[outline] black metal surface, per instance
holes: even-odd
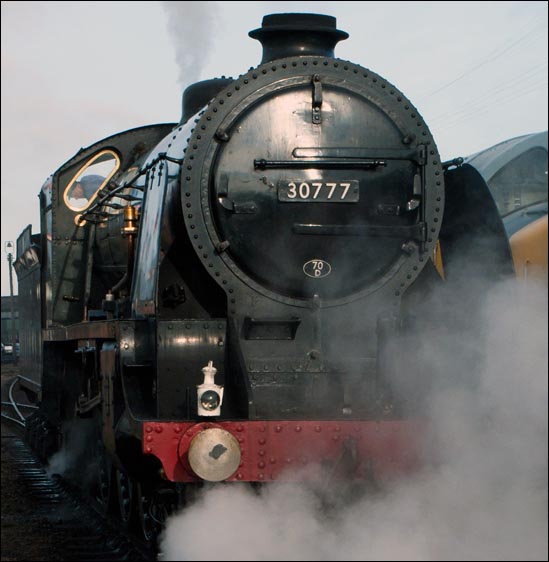
[[[502,219],[487,185],[478,171],[468,163],[445,173],[446,193],[446,203],[443,223],[440,235],[440,241],[447,279],[451,279],[454,275],[463,278],[468,277],[491,284],[497,279],[514,276],[514,267],[509,243]]]
[[[207,252],[207,266],[223,274],[227,266],[244,282],[272,298],[304,299],[318,293],[324,301],[348,298],[391,281],[395,287],[408,286],[422,266],[420,259],[434,248],[443,207],[442,169],[431,137],[423,122],[399,92],[376,75],[354,65],[301,57],[278,61],[276,66],[266,65],[241,77],[222,92],[202,117],[190,140],[191,154],[187,153],[181,191],[191,194],[182,198],[184,217],[194,208],[205,208],[202,213],[194,213],[186,225],[198,255],[205,254],[197,247],[228,242],[229,248],[220,256]],[[280,181],[301,180],[294,168],[302,170],[302,177],[330,183],[354,180],[360,183],[360,201],[351,206],[326,204],[281,206],[277,200],[276,187]],[[293,228],[293,224],[334,225],[385,227],[366,243],[358,237],[340,237],[336,234],[303,238]],[[322,73],[322,124],[311,123],[307,107],[311,107],[311,73]],[[320,259],[332,265],[332,275],[314,281],[302,274],[303,265],[312,259]],[[419,238],[421,252],[404,256],[400,248],[409,241],[411,231],[401,228],[421,224],[412,237]],[[411,210],[401,213],[379,213],[380,206]],[[364,164],[362,155],[371,152],[381,158]],[[294,156],[300,151],[309,151],[306,158]],[[305,147],[322,146],[315,154]],[[223,141],[219,141],[219,131],[223,131]],[[381,159],[385,151],[391,159]],[[252,163],[249,155],[257,155]],[[383,161],[385,166],[373,165]]]
[[[42,277],[41,269],[42,257],[41,247],[37,242],[38,236],[32,234],[32,228],[30,224],[20,235],[17,242],[17,259],[14,265],[18,276],[19,332],[20,355],[18,359],[22,372],[27,373],[23,383],[30,391],[38,393],[41,381],[40,376],[42,369],[42,339],[41,335],[43,308],[41,304],[42,298],[42,289],[41,285]]]
[[[333,57],[335,44],[349,37],[347,33],[336,29],[336,18],[331,16],[317,14],[295,13],[266,15],[263,19],[261,28],[249,32],[249,36],[260,41],[263,47],[262,63],[291,56],[310,55]]]
[[[66,325],[84,320],[86,309],[101,309],[101,300],[111,286],[112,280],[108,270],[96,269],[93,276],[91,270],[95,266],[127,266],[127,244],[121,237],[119,228],[123,220],[117,213],[107,215],[89,216],[87,222],[82,226],[77,226],[75,220],[77,213],[68,208],[64,201],[63,194],[68,184],[87,161],[95,154],[107,148],[117,153],[121,160],[119,169],[113,180],[137,163],[142,156],[148,152],[173,128],[174,124],[164,124],[138,128],[114,135],[80,151],[54,174],[52,184],[52,217],[51,230],[42,233],[45,241],[47,233],[51,238],[51,245],[48,245],[50,256],[52,288],[52,312],[45,319],[45,324]],[[98,240],[94,240],[96,231],[94,224],[95,220],[105,220],[102,226],[106,226],[111,222],[115,223],[110,236],[102,237],[103,229],[98,229]],[[86,288],[86,279],[92,292],[88,295]],[[115,279],[120,279],[121,273],[115,270]]]
[[[157,330],[158,343],[157,384],[157,406],[158,416],[165,419],[188,419],[195,416],[197,396],[196,387],[204,382],[203,368],[211,361],[216,369],[215,383],[221,385],[225,384],[225,349],[227,337],[225,319],[197,320],[188,320],[182,321],[163,321],[158,323]],[[235,412],[227,403],[223,410],[225,416],[230,416],[229,412]]]
[[[185,89],[182,100],[182,117],[180,123],[184,124],[203,107],[208,104],[213,97],[233,80],[232,78],[213,78],[215,79],[205,80],[192,84]]]

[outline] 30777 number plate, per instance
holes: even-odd
[[[327,182],[318,180],[302,181],[298,180],[292,181],[283,180],[278,182],[278,200],[282,202],[319,202],[342,203],[359,202],[359,184],[358,180],[353,180],[334,182]]]

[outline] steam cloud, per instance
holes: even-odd
[[[421,335],[424,345],[416,352],[441,372],[443,382],[437,385],[429,401],[437,458],[419,473],[397,483],[382,494],[368,495],[327,516],[314,493],[304,486],[276,484],[257,493],[238,484],[207,487],[196,502],[169,520],[161,542],[162,558],[170,560],[547,560],[547,509],[548,505],[547,456],[547,286],[502,282],[481,295],[482,304],[474,318],[478,328],[465,333],[450,315],[445,330]],[[462,369],[475,369],[477,377],[462,376]]]
[[[176,52],[176,60],[180,68],[179,81],[182,86],[187,86],[200,79],[200,71],[209,57],[211,46],[210,37],[214,36],[216,21],[215,17],[216,11],[215,6],[216,2],[204,1],[188,1],[184,2],[174,1],[163,1],[163,6],[168,18],[167,27],[174,40]]]
[[[49,476],[58,475],[62,475],[66,477],[71,477],[82,485],[84,489],[91,486],[97,469],[97,460],[89,463],[90,447],[94,447],[94,440],[98,438],[94,432],[95,426],[89,420],[83,419],[76,419],[71,422],[66,424],[63,429],[64,441],[61,448],[49,459],[46,471]]]

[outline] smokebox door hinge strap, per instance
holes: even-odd
[[[229,188],[230,180],[227,175],[223,174],[220,179],[217,189],[218,202],[225,209],[236,214],[253,214],[257,212],[257,205],[252,201],[236,202],[229,198]],[[238,197],[238,192],[242,190],[242,186],[233,180],[233,185],[232,189]]]
[[[313,91],[312,108],[312,124],[321,124],[322,120],[321,112],[322,100],[322,86],[320,76],[316,73],[312,78]]]

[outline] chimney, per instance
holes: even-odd
[[[249,32],[249,36],[260,41],[263,47],[263,53],[262,64],[282,58],[298,56],[315,56],[334,57],[334,47],[340,41],[348,38],[348,33],[336,29],[336,18],[331,16],[317,14],[297,13],[265,15],[262,21],[262,27]]]

